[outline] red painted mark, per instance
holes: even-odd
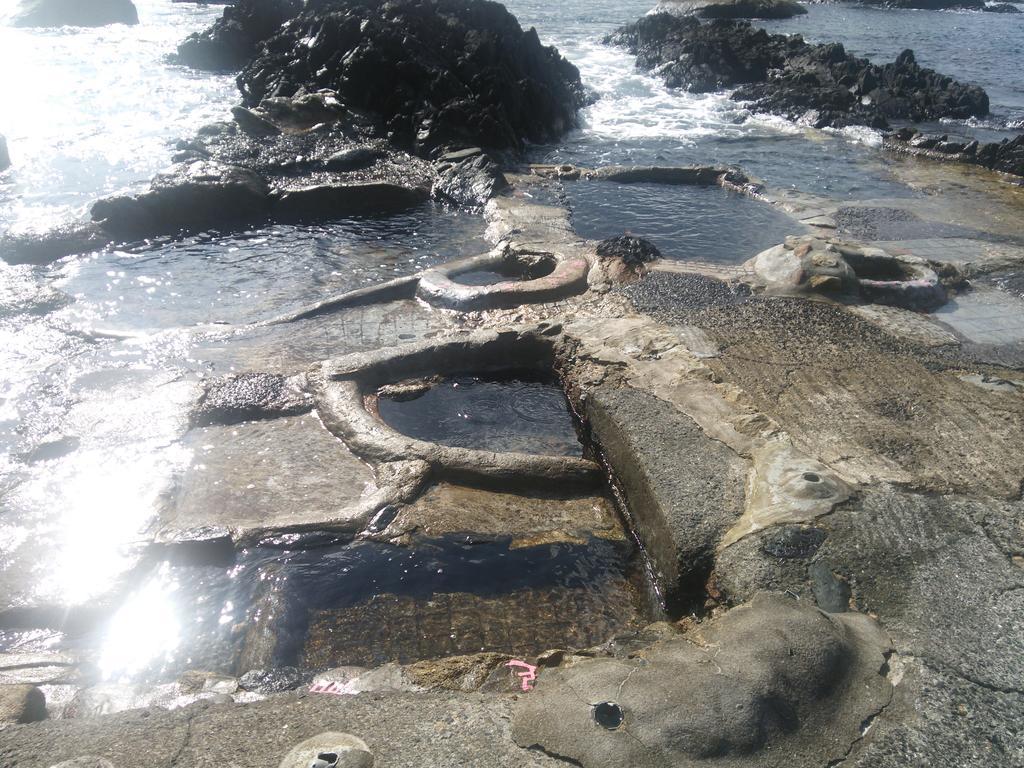
[[[521,680],[522,691],[529,691],[533,689],[532,683],[536,680],[536,673],[537,667],[520,660],[512,660],[505,665],[511,668],[520,668],[525,671],[517,672],[517,675]]]

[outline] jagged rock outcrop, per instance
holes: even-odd
[[[290,96],[327,88],[333,90],[348,108],[378,116],[382,131],[397,145],[425,154],[442,147],[521,148],[524,141],[541,142],[555,140],[575,124],[576,109],[585,101],[578,70],[550,47],[542,46],[535,30],[523,31],[514,16],[497,3],[468,0],[397,0],[383,5],[365,0],[341,3],[319,0],[284,25],[277,34],[265,41],[260,53],[242,71],[237,79],[247,106],[255,106],[268,97]]]
[[[732,99],[751,102],[753,110],[777,114],[816,127],[841,127],[858,124],[885,129],[889,119],[920,121],[987,115],[990,101],[982,88],[957,82],[949,77],[918,65],[912,51],[906,49],[892,64],[876,65],[847,53],[840,43],[810,45],[799,36],[772,35],[745,22],[716,20],[703,24],[693,18],[658,13],[643,18],[608,37],[605,42],[624,46],[637,56],[638,68],[656,71],[669,86],[700,92],[736,87]]]
[[[180,63],[197,69],[215,71],[237,71],[257,54],[260,42],[273,35],[284,22],[298,14],[303,8],[303,0],[237,0],[234,4],[227,5],[221,18],[205,31],[194,33],[188,37],[179,45],[176,60]]]
[[[86,2],[79,0],[22,0],[10,21],[13,27],[55,27],[68,26],[95,27],[121,23],[133,25],[139,22],[137,9],[131,0],[90,0]]]
[[[884,140],[884,146],[889,149],[910,154],[945,160],[952,160],[981,166],[992,170],[1024,177],[1024,134],[997,142],[982,143],[977,140],[963,141],[952,139],[947,135],[932,135],[922,133],[912,128],[906,128],[887,135]]]

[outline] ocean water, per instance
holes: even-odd
[[[0,265],[0,591],[11,605],[101,603],[119,580],[143,567],[139,545],[154,518],[166,480],[194,459],[178,440],[195,381],[226,369],[203,353],[201,328],[231,327],[287,312],[335,293],[414,271],[436,262],[481,253],[483,221],[476,216],[429,205],[391,219],[339,221],[304,227],[273,226],[228,236],[212,234],[131,251],[112,249],[76,256],[46,267]],[[0,131],[7,139],[14,167],[0,175],[0,232],[41,231],[85,217],[92,200],[142,188],[170,159],[174,142],[210,121],[225,118],[238,98],[232,77],[191,72],[165,61],[181,38],[210,24],[222,7],[157,0],[137,0],[141,24],[94,29],[23,30],[0,26]],[[512,0],[510,10],[578,66],[596,101],[581,113],[580,127],[555,145],[530,147],[530,159],[591,167],[610,163],[734,163],[773,186],[848,200],[915,195],[892,171],[897,161],[878,151],[879,136],[871,131],[816,132],[749,111],[723,94],[673,93],[634,66],[632,56],[601,44],[602,36],[648,12],[651,0]],[[814,5],[807,16],[765,25],[774,31],[799,32],[814,41],[841,40],[851,51],[880,62],[911,46],[922,63],[989,89],[993,119],[949,128],[1007,136],[1024,119],[1024,85],[1019,76],[1019,51],[1024,40],[1024,16],[886,11]],[[650,194],[643,200],[645,220],[671,222],[659,235],[677,258],[700,252],[727,220],[728,198],[714,198],[714,205],[681,204],[677,196]],[[129,646],[142,655],[167,650],[143,645],[176,632],[152,609],[168,593],[155,576],[123,606],[109,630],[107,656]],[[602,222],[619,231],[636,225],[611,219]],[[0,0],[0,17],[15,7],[15,0]],[[6,637],[0,625],[0,646],[26,640]],[[598,198],[593,209],[608,210],[607,201]]]

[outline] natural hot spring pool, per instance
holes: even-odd
[[[577,182],[565,184],[572,211],[573,226],[578,234],[589,239],[600,240],[627,233],[648,239],[657,246],[665,258],[735,264],[744,262],[763,250],[784,241],[786,236],[806,233],[806,227],[769,205],[717,187],[645,184],[615,184],[604,182]]]
[[[449,446],[503,452],[514,452],[543,455],[582,456],[583,451],[565,395],[558,385],[525,378],[490,379],[471,376],[456,376],[447,378],[410,396],[381,396],[377,404],[381,418],[394,429],[412,437]]]

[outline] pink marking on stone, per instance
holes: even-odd
[[[536,673],[537,667],[520,660],[512,660],[505,665],[510,668],[520,668],[524,670],[516,673],[521,680],[522,691],[529,691],[533,689],[532,682],[536,680]]]

